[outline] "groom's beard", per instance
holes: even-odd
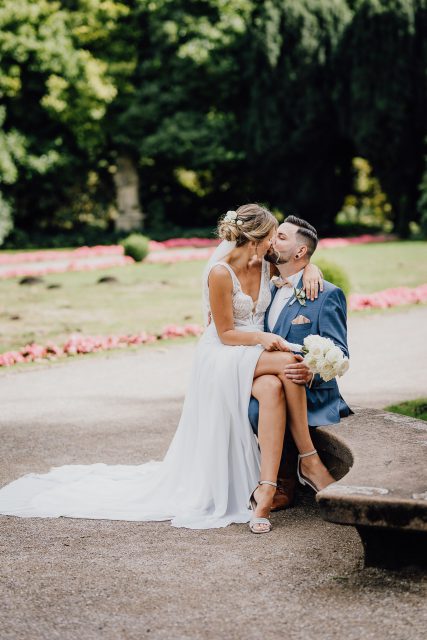
[[[276,265],[283,264],[287,263],[289,261],[285,256],[284,254],[279,252],[272,247],[270,247],[266,254],[265,253],[264,259],[269,262]]]

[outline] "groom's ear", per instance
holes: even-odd
[[[295,254],[295,259],[299,260],[300,259],[306,256],[307,256],[308,249],[306,245],[301,245],[298,249],[296,256]]]

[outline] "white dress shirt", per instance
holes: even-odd
[[[292,287],[282,286],[284,287],[279,288],[275,295],[274,299],[271,306],[268,318],[268,326],[271,332],[272,331],[282,310],[288,303],[294,293]],[[292,283],[293,287],[296,287],[303,273],[303,268],[297,273],[286,278]]]

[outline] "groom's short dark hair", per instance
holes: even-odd
[[[298,227],[297,234],[302,237],[307,246],[309,256],[311,256],[315,251],[317,247],[318,241],[317,229],[305,220],[292,215],[285,217],[284,222],[291,224]]]

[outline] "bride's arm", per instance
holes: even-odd
[[[314,264],[310,263],[305,266],[303,273],[303,288],[305,291],[307,296],[311,301],[318,297],[319,290],[323,293],[323,274],[319,268]]]
[[[323,293],[323,272],[314,264],[310,263],[305,266],[303,274],[303,288],[305,291],[307,296],[311,301],[318,297],[319,290]],[[270,265],[270,278],[281,273],[272,262]]]
[[[225,267],[215,266],[210,272],[208,281],[209,285],[209,298],[212,315],[220,340],[223,344],[233,346],[241,345],[252,346],[260,344],[268,351],[275,350],[285,351],[289,350],[280,336],[270,333],[261,331],[255,332],[245,332],[234,329],[234,324],[232,306],[232,300],[233,286],[231,277]]]

